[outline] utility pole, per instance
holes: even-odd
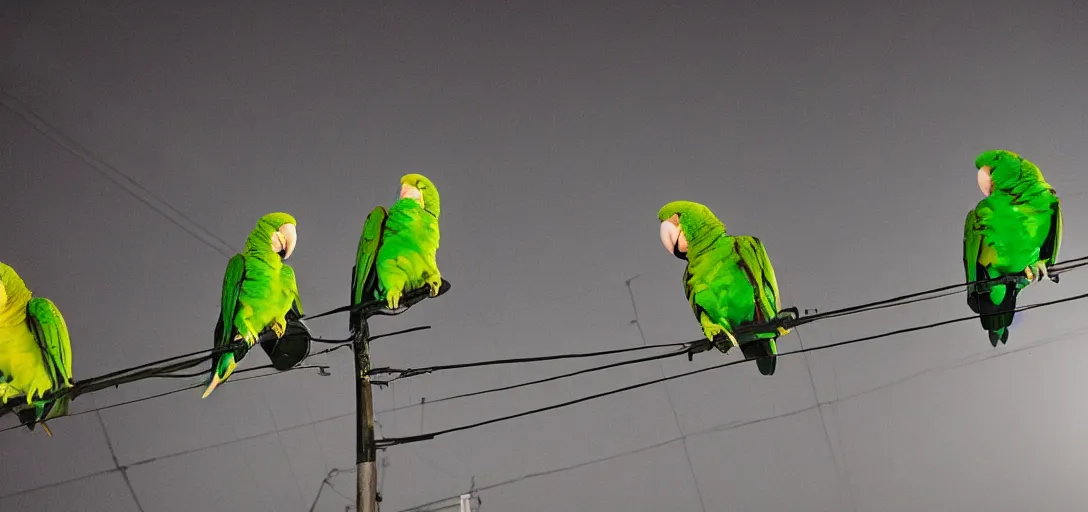
[[[377,300],[362,304],[353,304],[351,308],[354,324],[350,326],[352,331],[352,346],[355,357],[356,433],[356,459],[357,479],[356,508],[358,512],[378,512],[378,504],[376,456],[377,448],[374,433],[374,415],[370,374],[371,366],[369,350],[369,343],[371,339],[368,322],[368,318],[386,309],[386,300]],[[407,292],[401,299],[401,303],[397,310],[402,311],[431,296],[429,288],[425,287]],[[450,282],[443,280],[435,296],[442,295],[450,289]]]
[[[377,473],[375,465],[376,453],[371,382],[368,374],[371,368],[369,352],[370,333],[366,316],[360,314],[353,335],[353,349],[355,356],[355,383],[357,431],[356,435],[357,495],[357,512],[377,512]]]

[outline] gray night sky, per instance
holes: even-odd
[[[1082,2],[743,2],[614,2],[612,8],[586,7],[587,2],[509,2],[499,6],[446,2],[190,2],[47,2],[0,0],[0,89],[1,260],[14,266],[34,292],[57,302],[71,329],[77,380],[161,357],[210,347],[226,257],[146,205],[175,209],[238,249],[260,215],[282,209],[298,217],[299,246],[291,259],[308,313],[343,305],[361,224],[372,206],[393,204],[401,174],[416,171],[432,177],[443,197],[441,268],[454,289],[401,317],[371,322],[375,333],[427,323],[435,329],[374,342],[375,364],[403,367],[642,345],[625,280],[630,283],[647,343],[688,341],[701,334],[681,292],[682,265],[659,244],[656,210],[674,198],[705,202],[735,234],[757,234],[767,245],[787,305],[827,310],[960,281],[963,218],[980,198],[972,163],[978,152],[995,147],[1016,151],[1037,163],[1065,202],[1064,260],[1084,255],[1088,93],[1088,7]],[[595,511],[1068,511],[1088,504],[1084,395],[1083,302],[1024,313],[1007,346],[993,349],[976,321],[780,360],[775,377],[762,377],[751,363],[384,451],[383,511],[396,512],[481,487],[482,512]],[[0,511],[306,511],[328,470],[354,465],[354,424],[350,356],[344,351],[325,357],[332,376],[305,371],[227,385],[202,402],[199,390],[54,421],[54,439],[22,429],[0,434]],[[378,417],[381,435],[411,435],[517,412],[737,358],[714,352],[612,370],[519,390],[424,406],[412,404],[601,364],[608,358],[452,371],[407,379],[375,394]],[[962,296],[813,324],[779,342],[784,351],[970,314]],[[148,381],[79,398],[74,413],[201,381]],[[1022,293],[1021,305],[1085,292],[1087,276],[1075,272]],[[341,338],[348,331],[344,316],[310,323],[316,334]],[[341,512],[348,501],[325,488],[316,510]],[[332,478],[336,491],[353,496],[354,475]],[[241,367],[267,364],[258,350]],[[134,500],[117,465],[126,466]]]

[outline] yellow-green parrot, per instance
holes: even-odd
[[[683,281],[684,291],[707,339],[725,353],[731,348],[714,339],[723,335],[732,346],[739,346],[747,359],[757,358],[758,370],[764,375],[773,375],[776,367],[777,337],[790,332],[779,326],[775,332],[735,336],[734,332],[740,327],[764,324],[780,317],[780,295],[773,267],[761,240],[751,236],[734,236],[727,234],[725,225],[704,205],[689,201],[672,201],[658,211],[661,240],[666,249],[678,258],[687,261]]]
[[[247,239],[243,252],[229,259],[223,282],[220,319],[216,331],[215,348],[226,346],[237,340],[244,339],[246,346],[220,355],[213,365],[209,383],[202,397],[207,397],[219,384],[227,379],[264,330],[270,328],[274,330],[278,339],[284,336],[287,326],[286,316],[293,307],[302,315],[302,307],[293,269],[283,262],[294,252],[297,241],[296,220],[290,214],[277,212],[261,217]]]
[[[47,434],[52,435],[44,421],[67,414],[70,399],[66,396],[53,400],[41,400],[46,392],[56,393],[72,386],[72,360],[69,334],[64,320],[58,308],[47,298],[35,297],[12,267],[0,262],[0,403],[6,404],[10,400],[16,399],[27,402],[14,408],[23,423],[32,431],[36,423],[41,422]]]
[[[379,205],[367,216],[357,249],[357,254],[352,283],[352,305],[374,300],[385,300],[390,309],[396,309],[404,293],[427,285],[433,296],[437,295],[443,280],[436,261],[440,235],[439,229],[440,199],[437,189],[429,179],[419,174],[407,174],[401,178],[401,188],[398,201],[387,211]],[[357,314],[351,314],[351,329],[357,325]]]
[[[967,282],[1005,277],[1015,281],[974,285],[968,290],[967,301],[971,310],[980,315],[980,321],[994,347],[1006,343],[1015,314],[1017,295],[1031,283],[1048,277],[1047,266],[1057,263],[1063,232],[1061,204],[1054,188],[1047,183],[1038,167],[1014,152],[1003,150],[991,150],[981,153],[975,160],[978,185],[985,197],[968,214],[965,222],[963,261]]]

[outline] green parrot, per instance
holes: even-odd
[[[790,331],[778,326],[777,332],[741,335],[739,340],[733,333],[738,327],[765,323],[780,317],[780,295],[773,268],[762,243],[757,237],[728,235],[724,224],[704,205],[688,201],[673,201],[661,208],[658,213],[662,243],[675,257],[688,261],[683,278],[684,291],[707,339],[725,353],[731,348],[717,343],[715,339],[722,335],[728,338],[732,346],[739,346],[746,359],[769,356],[756,361],[762,375],[774,375],[777,353],[776,338]],[[693,346],[693,352],[700,352],[709,348],[705,345],[698,349]]]
[[[25,396],[26,404],[21,404],[14,409],[23,423],[31,430],[39,421],[48,435],[53,436],[44,421],[67,414],[70,399],[66,396],[53,400],[39,400],[46,392],[56,393],[72,386],[72,360],[69,334],[64,319],[55,304],[47,298],[35,297],[12,267],[0,262],[0,403],[6,404],[11,399]]]
[[[991,150],[981,153],[975,160],[978,184],[985,196],[967,216],[964,229],[964,248],[963,261],[967,281],[1006,277],[1016,281],[973,286],[968,289],[967,302],[972,311],[978,314],[993,346],[1007,341],[1019,292],[1034,281],[1046,278],[1058,280],[1047,275],[1047,266],[1056,264],[1062,237],[1062,217],[1059,198],[1036,166],[1015,153],[1005,150]]]
[[[430,287],[432,296],[437,296],[443,279],[435,260],[440,238],[439,226],[440,200],[438,191],[429,179],[419,174],[405,174],[400,181],[401,187],[399,200],[387,211],[379,205],[367,216],[357,249],[356,265],[353,270],[351,304],[356,305],[373,300],[384,300],[390,309],[396,309],[404,293],[425,286]],[[358,313],[353,313],[350,320],[353,330],[358,322]]]
[[[210,380],[202,398],[209,396],[214,389],[231,375],[239,362],[258,339],[261,332],[269,328],[276,332],[277,339],[283,337],[287,327],[286,315],[294,309],[301,316],[302,308],[293,268],[283,262],[294,252],[297,241],[296,220],[288,213],[271,213],[261,217],[247,239],[242,253],[234,255],[228,263],[224,278],[219,322],[230,329],[216,328],[215,348],[226,346],[239,339],[244,339],[248,346],[221,354],[213,364]]]

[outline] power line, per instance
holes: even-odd
[[[52,423],[68,418],[94,413],[114,408],[151,400],[199,388],[205,384],[197,384],[177,389],[143,397],[65,415],[48,421]],[[317,369],[325,375],[330,375],[326,372],[330,367],[326,365],[301,365],[284,370],[236,379],[231,379],[221,385],[224,385],[279,375],[294,371],[308,369]],[[266,369],[272,369],[271,364],[252,368],[237,370],[234,374],[241,374]],[[40,421],[35,421],[31,423],[14,425],[0,430],[1,433],[22,428],[29,425],[43,423]],[[323,354],[342,347],[336,347],[327,351],[315,353],[311,357]]]
[[[164,218],[212,249],[229,258],[238,252],[227,242],[140,184],[128,175],[120,171],[100,158],[37,115],[26,105],[4,90],[0,88],[0,103],[25,121],[41,134],[49,138],[89,166],[95,173],[121,188],[132,197],[158,213]]]
[[[912,293],[891,298],[806,316],[788,323],[787,328],[797,325],[802,325],[826,318],[831,318],[844,316],[917,302],[935,299],[955,294],[964,288],[986,284],[1009,283],[1017,282],[1022,276],[1020,274],[995,278],[980,279],[975,281],[949,285]],[[1048,266],[1048,273],[1053,279],[1056,284],[1059,280],[1058,276],[1065,272],[1088,265],[1088,256],[1084,256]],[[926,296],[938,293],[942,294],[930,297]]]
[[[218,355],[248,346],[242,340],[237,340],[228,345],[186,353],[157,360],[74,382],[71,387],[54,392],[47,392],[39,400],[46,401],[66,397],[74,400],[78,396],[150,378],[180,378],[193,377],[198,374],[180,374],[175,373],[210,361]],[[425,287],[404,293],[399,309],[389,314],[401,314],[413,305],[430,296],[430,288]],[[342,307],[330,311],[357,311],[367,316],[381,313],[386,306],[385,301],[376,300],[352,306]],[[375,337],[386,337],[429,329],[431,326],[421,326],[383,334]],[[254,345],[275,339],[275,332],[267,328],[259,336]],[[0,413],[10,411],[19,405],[16,400],[12,400],[0,407]],[[339,348],[344,344],[337,341],[317,338],[318,342],[336,344],[332,349],[314,354],[321,354]],[[449,289],[449,283],[445,280],[439,292]],[[309,337],[309,331],[307,327],[305,332]],[[310,342],[316,339],[310,336]]]
[[[739,428],[809,412],[820,407],[842,403],[863,396],[897,386],[930,372],[957,369],[983,363],[994,359],[1041,348],[1052,344],[1069,340],[1071,332],[1066,332],[1033,344],[1019,345],[1015,348],[978,357],[978,354],[961,358],[937,367],[928,368],[892,382],[846,396],[818,402],[812,405],[767,417],[745,420],[733,420],[708,427],[692,432],[683,433],[676,437],[616,454],[608,455],[562,467],[538,471],[479,487],[477,492],[490,490],[542,477],[579,469],[592,465],[607,462],[652,450],[693,437],[729,431]],[[399,510],[399,512],[410,512],[426,510],[447,501],[458,499],[461,493],[418,505]]]
[[[557,409],[608,396],[684,377],[740,364],[753,360],[769,357],[763,356],[755,358],[733,361],[717,365],[627,386],[540,408],[420,435],[378,439],[377,446],[384,447],[426,441],[442,435],[476,428],[488,425]],[[901,329],[835,343],[780,353],[778,357],[820,351],[842,346],[889,337],[906,333],[930,329],[956,323],[978,319],[982,315],[972,315],[923,325]],[[1019,312],[1088,298],[1088,293],[1016,308],[1014,311]]]
[[[602,366],[597,366],[576,371],[530,381],[511,385],[455,395],[426,402],[426,404],[431,404],[515,389],[563,379],[571,377],[639,363],[664,359],[684,354],[688,351],[685,349],[607,364]],[[400,410],[416,407],[422,404],[413,404],[379,411],[375,414],[384,414]],[[389,383],[401,378],[399,376],[383,383]],[[374,381],[376,384],[380,381]]]
[[[460,394],[433,400],[425,403],[436,403],[520,388],[627,365],[662,359],[685,353],[691,345],[707,342],[704,337],[690,342],[649,345],[613,350],[520,358],[500,359],[458,364],[405,369],[379,368],[372,370],[370,374],[384,374],[399,373],[395,378],[375,383],[387,384],[400,379],[440,371],[473,367],[592,357],[651,349],[684,346],[680,351],[623,361],[507,386]],[[942,298],[960,293],[962,288],[979,284],[1002,281],[1009,278],[981,279],[970,283],[944,286],[891,298],[806,316],[792,322],[793,327],[828,318],[833,318]],[[1055,277],[1065,272],[1088,266],[1088,255],[1054,265],[1049,272]],[[772,321],[761,325],[747,326],[737,329],[737,333],[772,332],[777,328],[776,322]],[[422,404],[415,403],[376,412],[387,413],[417,407]]]
[[[491,360],[454,364],[424,367],[417,369],[396,369],[387,367],[370,370],[369,375],[391,374],[396,373],[400,375],[393,380],[424,374],[448,370],[507,364],[513,364],[571,359],[585,358],[639,351],[657,348],[680,347],[686,347],[693,342],[672,343],[631,347],[591,352],[560,354],[553,355]],[[687,350],[678,352],[683,353]]]

